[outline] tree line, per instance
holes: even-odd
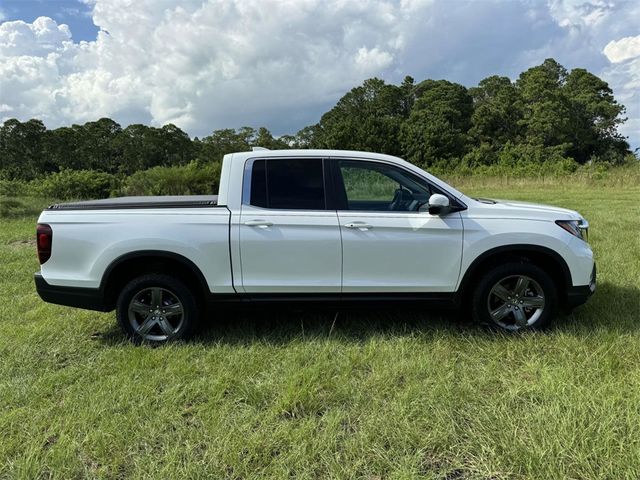
[[[246,150],[257,145],[272,149],[291,148],[322,148],[363,150],[397,155],[426,168],[453,169],[461,167],[473,168],[501,163],[536,162],[567,162],[577,165],[594,161],[619,164],[630,158],[629,144],[617,129],[624,121],[625,108],[615,98],[607,83],[585,69],[576,68],[569,71],[553,59],[547,59],[542,64],[523,71],[515,81],[499,76],[490,76],[471,89],[449,81],[428,79],[417,83],[409,76],[398,86],[373,77],[345,94],[332,109],[325,113],[317,124],[305,127],[295,134],[274,137],[268,129],[247,127],[217,130],[202,138],[191,138],[177,126],[170,124],[160,127],[133,124],[123,128],[112,119],[104,118],[81,125],[47,129],[41,120],[34,119],[22,122],[12,118],[0,125],[0,179],[30,180],[63,170],[92,170],[125,176],[155,167],[179,166],[217,162],[227,153]]]

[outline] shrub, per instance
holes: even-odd
[[[31,217],[31,219],[39,214],[44,206],[42,199],[26,198],[17,199],[15,198],[0,197],[0,218]]]
[[[19,200],[7,198],[0,198],[0,217],[10,217],[19,215],[23,213],[24,207],[22,203]]]
[[[127,195],[192,195],[217,193],[221,166],[220,162],[204,163],[195,161],[183,166],[167,167],[156,167],[146,170],[137,172],[127,178],[123,186],[123,193]]]
[[[19,180],[10,180],[0,179],[0,196],[14,197],[17,196],[24,196],[29,194],[28,187],[27,183]]]
[[[60,172],[51,174],[43,178],[34,180],[31,183],[33,190],[45,197],[63,200],[78,199],[103,198],[109,197],[111,192],[117,185],[117,180],[115,176],[104,172],[89,170],[61,170]]]
[[[460,167],[467,169],[473,169],[482,166],[491,165],[497,163],[497,155],[492,146],[486,143],[482,143],[482,144],[470,150],[463,158]]]

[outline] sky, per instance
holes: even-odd
[[[316,121],[347,91],[374,76],[398,84],[407,74],[419,81],[427,78],[452,80],[470,87],[491,74],[505,75],[515,80],[522,71],[552,56],[567,68],[583,67],[603,78],[612,87],[617,99],[626,106],[628,120],[621,130],[634,148],[640,147],[640,0],[0,0],[0,120],[41,118],[49,128],[89,121],[108,115],[124,126],[134,122],[159,126],[173,122],[193,136],[205,136],[215,129],[263,125],[277,135],[292,133]]]

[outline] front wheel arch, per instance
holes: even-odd
[[[458,291],[462,294],[462,298],[469,298],[474,287],[485,273],[499,265],[509,262],[525,262],[533,264],[545,271],[553,280],[558,290],[559,298],[565,300],[567,290],[572,284],[571,272],[566,262],[561,255],[549,248],[537,245],[521,244],[515,244],[493,248],[476,257],[467,269],[460,283]]]

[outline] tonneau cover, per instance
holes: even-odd
[[[118,209],[184,208],[205,207],[217,207],[218,195],[189,195],[187,196],[133,196],[65,203],[54,204],[48,207],[47,210],[85,210]]]

